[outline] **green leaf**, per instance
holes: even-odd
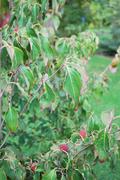
[[[42,49],[46,56],[50,59],[52,59],[54,57],[54,53],[55,53],[50,45],[50,43],[48,39],[49,38],[47,38],[43,36],[41,36],[41,39]]]
[[[6,46],[7,51],[9,56],[12,61],[14,57],[14,47],[10,46]]]
[[[36,22],[37,18],[39,12],[39,8],[38,4],[34,4],[32,8],[32,18],[34,22],[35,20]]]
[[[55,94],[50,86],[46,83],[45,82],[45,86],[46,94],[45,92],[46,100],[48,103],[49,103],[55,100]]]
[[[64,41],[66,40],[61,39],[57,41],[56,46],[57,51],[59,56],[65,57],[69,52],[70,48],[69,45]]]
[[[3,169],[1,167],[0,170],[0,180],[7,180],[7,178],[5,173]]]
[[[51,170],[50,172],[43,176],[42,180],[57,180],[56,172],[55,169]]]
[[[48,0],[42,0],[42,6],[41,4],[42,13],[45,13],[47,9],[48,4]]]
[[[85,99],[83,103],[83,108],[86,112],[90,112],[91,111],[91,107],[87,99]]]
[[[33,38],[33,37],[37,38],[37,35],[34,29],[29,27],[26,28],[27,34],[28,36]]]
[[[20,64],[23,64],[24,55],[23,51],[19,48],[14,46],[9,46],[7,45],[6,47],[7,51],[12,63],[12,66],[13,68],[17,68]],[[4,43],[6,44],[5,41]]]
[[[20,68],[23,76],[25,80],[28,90],[29,89],[33,86],[34,80],[34,76],[32,71],[29,67],[25,66],[21,66],[21,68]]]
[[[98,131],[103,128],[103,124],[102,121],[95,116],[93,117],[91,117],[93,118],[88,121],[88,129],[90,133],[94,131]]]
[[[26,91],[21,87],[19,83],[15,83],[18,88],[24,97],[27,98],[29,97],[27,93],[28,92],[24,92]]]
[[[41,50],[40,47],[39,39],[38,39],[34,37],[35,38],[30,38],[29,41],[30,39],[30,44],[32,53],[32,57],[34,61],[39,55]]]
[[[14,47],[14,58],[10,60],[12,60],[12,66],[13,68],[17,68],[19,65],[23,64],[24,54],[22,50],[17,47]]]
[[[67,77],[64,84],[64,88],[67,93],[73,98],[75,102],[78,102],[79,101],[80,91],[82,85],[81,76],[77,70],[72,68],[68,68],[67,66],[67,70],[68,72]]]
[[[11,107],[9,107],[9,109],[7,113],[6,112],[5,121],[7,126],[10,131],[15,132],[17,130],[18,124],[18,113],[15,108]]]
[[[62,174],[61,180],[66,180],[65,176]]]
[[[95,147],[99,155],[100,160],[101,159],[105,159],[107,156],[107,152],[109,148],[109,142],[108,133],[103,131],[101,131],[98,135],[98,136],[95,141]]]

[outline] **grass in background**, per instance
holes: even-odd
[[[113,109],[115,110],[115,114],[118,115],[120,114],[120,68],[119,66],[117,72],[113,74],[110,71],[109,74],[109,89],[106,91],[105,91],[104,95],[99,98],[91,97],[90,101],[92,105],[92,107],[95,113],[100,116],[101,112],[106,111]],[[102,56],[100,55],[96,55],[90,59],[88,67],[88,71],[90,76],[91,76],[95,73],[97,73],[99,75],[111,62],[111,58]],[[120,124],[119,120],[118,118],[118,123]]]
[[[102,97],[101,95],[99,99],[92,96],[90,98],[90,102],[92,105],[93,110],[100,118],[100,116],[103,111],[107,111],[113,109],[114,109],[116,115],[120,115],[120,67],[119,67],[117,72],[113,74],[110,71],[108,76],[109,78],[109,89],[106,91]],[[94,167],[94,174],[95,174],[97,179],[99,180],[103,179],[108,180],[119,180],[120,174],[120,161],[117,161],[114,168],[112,169],[109,161],[107,161],[103,163],[97,163]],[[90,76],[93,76],[94,73],[96,73],[99,75],[111,62],[111,58],[98,55],[95,55],[95,56],[91,58],[88,64],[88,71]],[[120,119],[116,119],[114,123],[118,126],[120,126]]]

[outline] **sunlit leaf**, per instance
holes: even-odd
[[[5,47],[7,48],[7,51],[11,60],[13,60],[14,56],[14,47],[10,46]]]
[[[40,46],[39,39],[38,39],[34,37],[35,38],[30,38],[30,47],[31,45],[32,57],[34,61],[40,54]]]
[[[24,78],[28,89],[30,89],[32,86],[34,82],[34,76],[32,71],[29,67],[25,66],[21,66],[21,68],[20,69]]]
[[[73,98],[75,102],[78,102],[79,101],[80,93],[81,85],[82,87],[81,77],[79,73],[76,69],[71,68],[67,68],[67,76],[64,84],[64,88],[67,93]]]
[[[7,180],[7,178],[5,173],[3,169],[1,167],[0,170],[0,180]]]
[[[48,173],[43,176],[42,180],[57,180],[56,172],[54,168],[53,170],[52,170]]]
[[[23,64],[24,55],[22,50],[17,47],[14,47],[14,58],[12,60],[12,64],[13,68],[17,68],[19,65]]]
[[[46,36],[41,36],[41,42],[43,51],[48,58],[51,59],[54,57],[54,52],[51,46],[50,47],[50,43],[48,39],[49,38],[44,37]]]
[[[98,134],[98,138],[96,138],[95,143],[95,148],[98,153],[100,159],[105,159],[107,156],[107,152],[109,147],[109,143],[108,134],[106,132],[102,131]]]
[[[35,20],[36,22],[37,18],[39,12],[39,8],[38,4],[34,4],[32,8],[32,16],[34,22]]]
[[[41,9],[42,9],[42,13],[45,13],[48,7],[48,0],[42,0],[42,4]]]
[[[10,131],[15,132],[17,130],[18,124],[18,113],[15,108],[14,108],[10,106],[7,113],[6,112],[5,121],[7,126]]]
[[[51,87],[46,83],[45,84],[45,88],[46,92],[45,90],[46,101],[49,103],[55,100],[55,94]]]

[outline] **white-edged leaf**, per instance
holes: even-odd
[[[54,56],[54,51],[51,46],[49,41],[48,38],[44,37],[46,36],[41,36],[41,38],[42,50],[43,50],[45,55],[50,59],[52,59]]]
[[[64,83],[64,88],[67,93],[73,98],[75,102],[78,102],[79,100],[81,87],[82,85],[81,76],[77,70],[73,68],[68,68],[67,66],[67,75],[66,79]]]
[[[23,51],[17,47],[14,47],[14,56],[12,60],[11,58],[12,62],[12,67],[15,68],[22,64],[23,64],[23,62],[24,56],[23,58],[24,54]]]
[[[46,83],[45,84],[45,99],[47,102],[48,103],[53,102],[55,99],[55,94],[51,87]]]
[[[27,93],[28,92],[24,92],[26,91],[21,87],[19,83],[16,83],[17,86],[20,91],[25,98],[28,98],[29,97]]]
[[[14,47],[10,46],[7,46],[6,48],[8,53],[11,60],[13,60],[14,56]]]
[[[29,39],[30,43],[31,50],[32,52],[32,56],[33,60],[37,58],[39,56],[41,49],[40,51],[41,47],[40,49],[40,44],[39,39],[38,39],[34,37],[33,39],[33,37]]]
[[[23,76],[25,80],[27,87],[27,89],[30,89],[32,86],[34,82],[34,76],[32,70],[27,66],[21,66],[21,68],[20,69]]]
[[[111,127],[114,116],[114,110],[109,110],[111,111],[102,112],[101,117],[102,120],[107,129],[110,129]]]

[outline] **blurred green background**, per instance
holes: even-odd
[[[87,30],[88,29],[92,31],[96,32],[100,39],[100,50],[105,53],[107,53],[111,55],[113,55],[120,44],[120,1],[118,0],[67,0],[64,10],[64,16],[63,14],[61,25],[59,29],[59,35],[62,36],[69,36],[73,34],[77,34],[78,32]]]

